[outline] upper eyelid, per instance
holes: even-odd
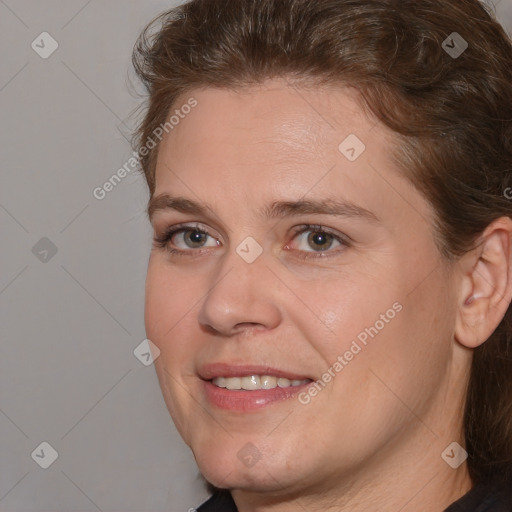
[[[212,236],[208,228],[202,225],[198,222],[199,223],[180,223],[167,227],[163,229],[163,233],[168,232],[172,232],[192,230],[205,231],[208,235]],[[303,223],[291,229],[296,233],[300,232],[301,230],[322,231],[335,235],[337,230],[328,227],[321,224]],[[341,232],[339,236],[342,236]]]
[[[210,236],[210,229],[198,222],[196,223],[180,223],[166,226],[160,230],[154,229],[155,232],[160,231],[164,234],[167,233],[180,231],[195,230],[206,231]]]

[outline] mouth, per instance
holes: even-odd
[[[200,377],[203,382],[206,397],[211,404],[221,409],[233,411],[246,412],[263,408],[289,399],[295,396],[313,381],[311,377],[273,368],[257,366],[239,366],[223,364],[213,364],[201,368]]]
[[[311,379],[295,379],[291,380],[287,378],[274,376],[275,375],[249,375],[251,376],[235,377],[217,377],[211,380],[212,384],[220,388],[231,390],[243,390],[247,391],[262,390],[268,390],[278,388],[286,388],[302,386],[312,381]]]

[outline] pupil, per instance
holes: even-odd
[[[190,240],[192,244],[201,244],[205,235],[206,234],[196,231],[191,231],[189,237]]]

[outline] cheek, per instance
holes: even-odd
[[[293,290],[310,307],[306,309],[300,300],[288,305],[292,323],[298,326],[304,336],[320,356],[326,371],[342,356],[343,369],[338,365],[336,375],[345,374],[344,379],[335,379],[334,389],[349,377],[352,383],[361,385],[375,376],[371,372],[383,377],[395,389],[416,395],[426,386],[433,390],[438,385],[450,356],[450,334],[453,327],[453,299],[448,292],[438,293],[446,288],[446,276],[434,274],[424,283],[417,269],[408,275],[397,267],[394,273],[392,267],[375,279],[375,274],[343,275],[335,280],[312,283],[303,282]],[[411,282],[421,283],[415,289]],[[380,385],[383,393],[390,392]]]
[[[165,292],[167,288],[163,274],[157,270],[156,265],[153,264],[149,266],[146,278],[145,297],[145,309],[144,314],[146,333],[149,339],[161,349],[162,339],[164,334],[169,327],[168,324],[171,315],[165,313],[173,311],[173,302],[171,296]]]
[[[193,292],[194,286],[184,286],[178,277],[155,259],[149,263],[146,279],[145,294],[145,309],[144,314],[146,333],[149,339],[158,346],[164,356],[169,350],[186,320],[188,314],[192,314],[191,308],[197,299]]]
[[[183,281],[163,263],[158,262],[157,258],[153,258],[148,267],[145,291],[145,309],[144,313],[146,333],[147,337],[159,348],[160,354],[154,364],[164,399],[175,424],[184,440],[188,444],[188,432],[187,427],[190,416],[190,395],[184,391],[184,382],[188,382],[192,374],[189,363],[192,355],[196,349],[190,339],[186,339],[186,332],[190,333],[194,312],[193,305],[197,302],[197,297],[193,292],[194,287],[185,286]]]
[[[445,385],[451,357],[453,322],[453,300],[448,293],[442,291],[446,283],[441,276],[432,275],[429,282],[425,282],[411,293],[410,287],[397,296],[402,308],[389,323],[385,324],[375,337],[368,338],[368,344],[363,351],[363,356],[359,359],[362,364],[360,369],[361,373],[366,372],[372,384],[372,395],[376,397],[395,394],[418,414],[426,412],[433,398],[441,387]],[[383,325],[375,322],[374,327],[378,328]]]
[[[401,295],[400,291],[396,284],[375,281],[369,275],[342,275],[335,279],[324,280],[319,287],[318,283],[304,283],[294,289],[296,295],[303,300],[288,304],[287,310],[292,316],[292,323],[298,325],[305,337],[323,357],[326,363],[333,361],[351,347],[352,342],[357,341],[364,349],[366,341],[369,347],[369,340],[383,337],[392,324],[396,322],[402,308],[399,300]]]

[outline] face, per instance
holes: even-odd
[[[236,92],[217,89],[200,89],[176,101],[176,109],[193,97],[198,105],[161,141],[151,221],[157,239],[151,254],[147,276],[145,320],[148,338],[161,350],[155,364],[165,401],[180,433],[192,450],[203,475],[215,486],[258,491],[290,490],[328,485],[393,456],[418,432],[427,450],[432,441],[417,418],[438,425],[438,399],[447,386],[455,310],[449,284],[451,276],[434,242],[432,208],[409,182],[399,175],[392,157],[393,134],[362,113],[353,91],[337,88],[295,89],[280,80]]]

